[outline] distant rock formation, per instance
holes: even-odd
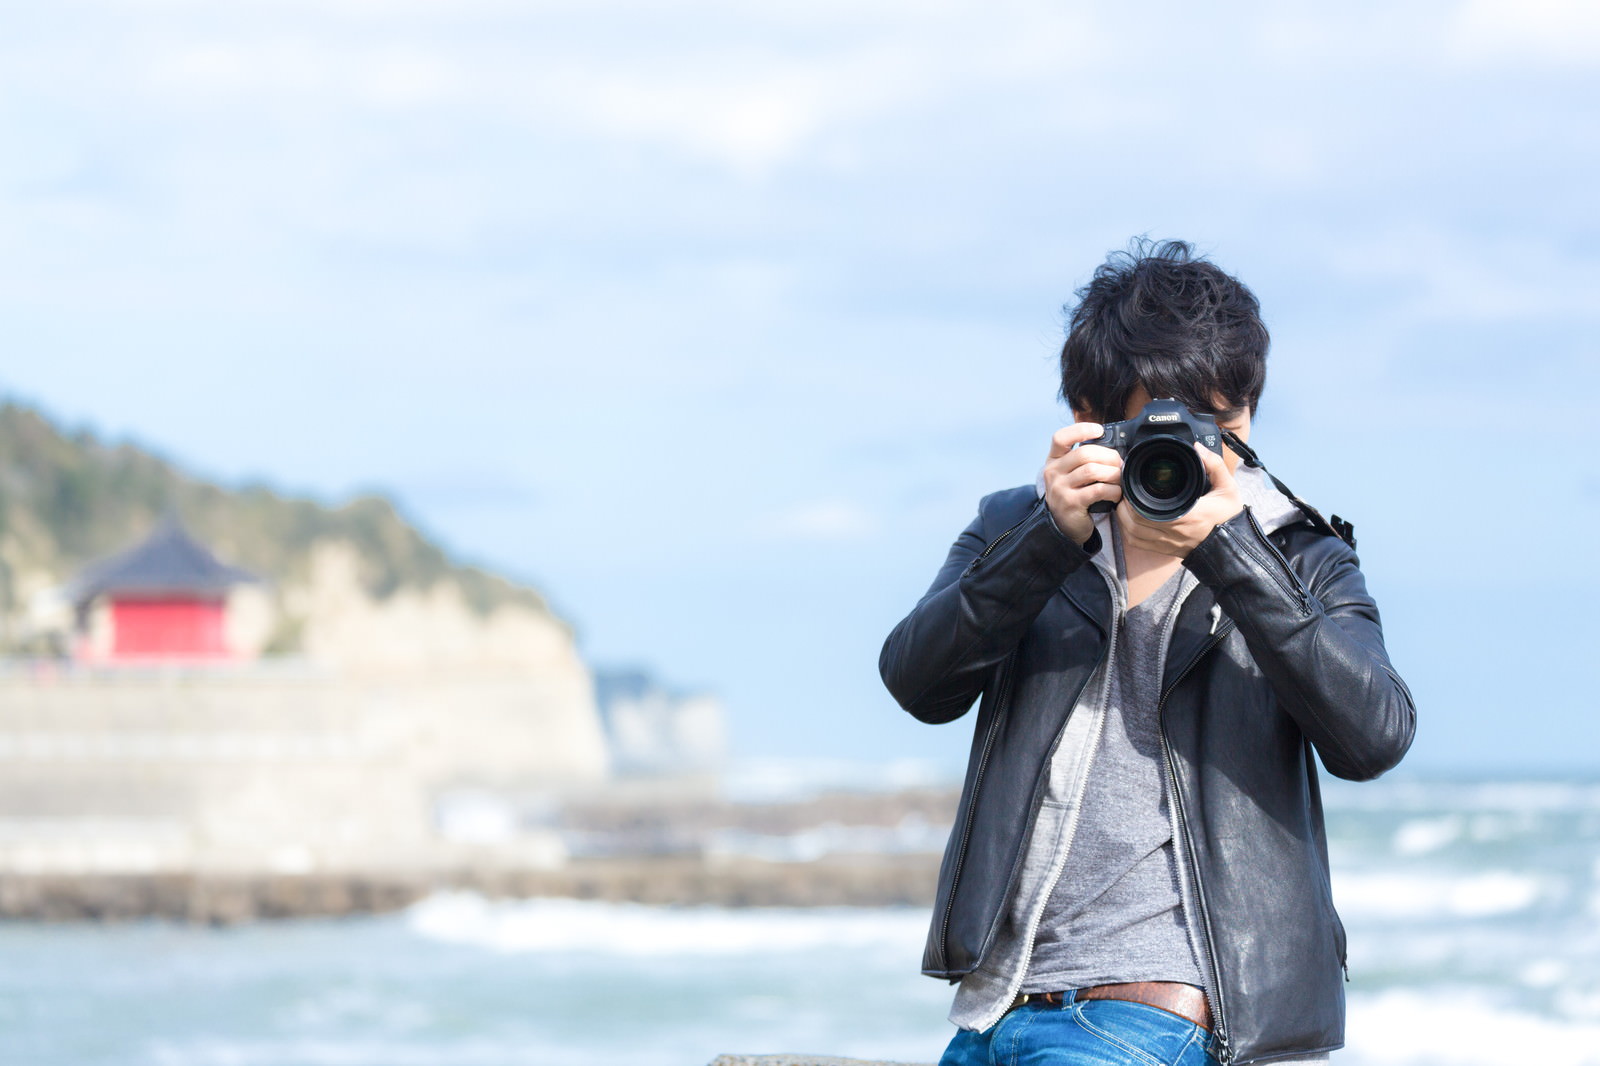
[[[618,774],[657,777],[711,773],[721,768],[726,758],[727,742],[723,706],[715,694],[668,689],[643,669],[605,669],[596,675],[598,703],[613,759],[613,768]]]

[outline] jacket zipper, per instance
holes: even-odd
[[[1305,615],[1311,613],[1306,598],[1306,594],[1303,588],[1293,587],[1269,566],[1263,566],[1269,576],[1285,594],[1295,601],[1301,614]],[[1282,565],[1285,571],[1293,573],[1287,561],[1274,543],[1268,537],[1253,512],[1247,508],[1246,512],[1250,525],[1272,554]]]
[[[967,572],[971,572],[982,562],[1001,544],[1026,523],[1038,509],[1042,501],[1038,501],[1032,506],[1024,517],[997,537],[990,543],[983,550],[967,567]]]
[[[1170,793],[1172,797],[1184,848],[1189,858],[1187,865],[1196,904],[1200,911],[1200,929],[1210,966],[1213,988],[1207,991],[1208,998],[1212,999],[1212,1010],[1217,1046],[1217,1057],[1222,1066],[1230,1066],[1232,1056],[1226,1023],[1222,981],[1210,925],[1209,913],[1200,879],[1197,857],[1194,850],[1177,781],[1177,773],[1165,726],[1164,711],[1169,696],[1196,665],[1227,636],[1226,632],[1216,635],[1194,656],[1158,701],[1157,713],[1162,748]]]
[[[969,843],[978,803],[978,798],[992,748],[1008,704],[1014,671],[1015,650],[1006,659],[1004,667],[1004,679],[997,698],[996,711],[987,732],[974,778],[971,796],[951,876],[950,889],[941,923],[940,944],[946,971],[950,965],[948,946],[948,929]]]

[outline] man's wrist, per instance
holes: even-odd
[[[1091,522],[1088,535],[1085,539],[1079,540],[1066,530],[1062,528],[1053,510],[1046,505],[1045,509],[1049,517],[1049,524],[1059,537],[1091,556],[1099,550],[1102,542],[1098,528]]]

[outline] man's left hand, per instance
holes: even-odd
[[[1169,522],[1152,522],[1135,513],[1125,496],[1117,508],[1117,520],[1128,543],[1144,551],[1184,558],[1219,525],[1239,514],[1244,507],[1235,481],[1222,457],[1197,442],[1195,447],[1200,456],[1211,485],[1211,491],[1199,498],[1193,508],[1180,518]]]

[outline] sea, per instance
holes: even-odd
[[[917,974],[927,915],[917,908],[740,909],[648,906],[557,900],[492,901],[472,894],[441,894],[392,915],[334,920],[297,920],[218,929],[149,922],[116,925],[0,923],[0,1065],[18,1066],[703,1066],[720,1053],[803,1052],[932,1064],[949,1038],[949,986]],[[1348,1046],[1331,1060],[1340,1066],[1583,1066],[1600,1063],[1600,780],[1395,780],[1326,789],[1336,900],[1349,931]]]

